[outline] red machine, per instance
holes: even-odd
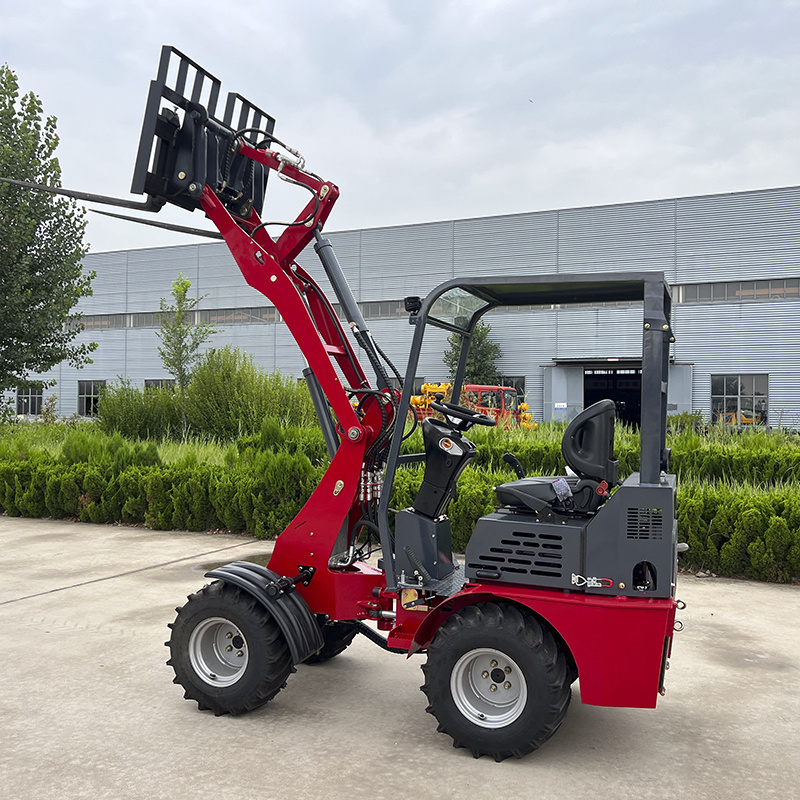
[[[511,386],[479,384],[463,384],[459,402],[464,406],[492,417],[505,427],[518,426],[529,429],[539,427],[532,420],[528,404],[520,401],[516,389]],[[426,383],[421,386],[421,395],[411,396],[411,405],[415,408],[417,416],[420,421],[432,416],[431,403],[437,399],[438,394],[446,398],[451,396],[452,383]]]
[[[189,597],[172,626],[169,661],[188,698],[218,714],[240,714],[270,701],[300,662],[321,662],[338,655],[359,632],[391,652],[428,654],[423,669],[430,710],[456,745],[499,760],[533,751],[555,732],[567,711],[573,683],[579,679],[582,703],[653,708],[662,686],[673,635],[677,541],[674,514],[674,477],[667,474],[666,425],[670,292],[660,273],[494,277],[448,281],[423,298],[405,299],[414,338],[404,379],[388,363],[369,332],[322,228],[340,192],[336,186],[306,170],[301,156],[275,139],[273,119],[237,94],[229,94],[222,120],[216,117],[220,85],[215,78],[175,49],[166,46],[148,100],[132,191],[149,196],[141,207],[156,211],[167,202],[205,213],[225,240],[246,281],[273,302],[305,355],[307,378],[331,456],[328,472],[298,515],[278,537],[268,568],[240,561],[207,573],[214,581]],[[562,449],[572,474],[542,478],[524,476],[497,487],[498,511],[479,520],[462,566],[453,555],[447,507],[459,476],[476,451],[466,434],[474,424],[494,425],[496,420],[477,411],[438,400],[431,405],[444,418],[423,421],[424,455],[401,456],[400,446],[425,330],[431,325],[462,335],[464,349],[452,396],[458,397],[471,333],[482,314],[496,306],[619,301],[643,302],[642,469],[620,485],[613,453],[614,404],[607,400],[580,413],[568,428]],[[269,173],[309,191],[307,206],[273,239],[261,215]],[[396,471],[414,460],[425,462],[424,482],[412,507],[394,513],[388,504]],[[316,280],[294,260],[312,242],[350,326],[344,328]],[[372,383],[359,362],[353,340],[376,373]],[[402,380],[402,392],[391,388],[387,368]]]

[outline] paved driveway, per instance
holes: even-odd
[[[682,578],[678,593],[689,605],[680,615],[686,626],[676,639],[666,695],[656,711],[582,707],[577,691],[563,727],[543,749],[519,761],[474,760],[466,750],[455,750],[424,709],[419,656],[410,660],[384,652],[360,636],[343,655],[322,666],[301,666],[278,697],[258,712],[239,718],[215,717],[186,702],[165,664],[167,627],[184,596],[205,583],[202,573],[211,565],[267,554],[270,544],[231,535],[155,532],[143,529],[0,517],[0,637],[3,681],[0,691],[0,788],[8,798],[248,798],[518,798],[797,798],[800,790],[800,588],[714,579]]]

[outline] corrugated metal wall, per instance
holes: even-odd
[[[102,253],[90,256],[84,262],[86,271],[94,271],[95,275],[92,282],[93,296],[80,299],[76,310],[86,314],[125,313],[128,309],[127,267],[129,255],[128,251]]]
[[[670,282],[685,283],[800,276],[800,187],[501,216],[328,234],[353,292],[359,301],[398,300],[411,293],[423,296],[441,282],[458,275],[663,270]],[[710,413],[710,374],[720,372],[770,372],[770,414],[800,420],[800,380],[795,365],[800,355],[800,301],[773,301],[745,304],[682,305],[675,308],[676,360],[694,364],[693,407]],[[194,296],[204,296],[199,307],[208,309],[272,305],[245,283],[224,244],[212,243],[88,255],[85,268],[95,271],[94,296],[80,301],[84,314],[157,312],[161,298],[169,298],[172,283],[181,271],[192,283]],[[525,375],[528,401],[537,418],[543,407],[543,366],[556,358],[591,359],[640,356],[639,308],[615,307],[495,313],[488,318],[503,352],[500,367],[505,375]],[[77,407],[77,381],[127,376],[133,381],[166,377],[157,354],[157,341],[152,328],[83,332],[81,339],[100,342],[93,364],[79,372],[62,363],[44,377],[57,380],[62,414],[73,413]],[[263,368],[299,375],[305,362],[284,325],[230,325],[211,340],[214,347],[230,343],[248,351]],[[368,321],[378,342],[403,373],[412,332],[406,319],[377,319]],[[428,381],[446,378],[441,359],[447,335],[431,331],[419,371]],[[328,293],[330,288],[311,246],[298,259]]]
[[[779,189],[682,199],[676,201],[676,280],[680,282],[703,282],[717,280],[755,279],[775,277],[797,277],[800,224],[800,186]]]
[[[665,272],[668,280],[673,280],[674,254],[674,209],[672,200],[594,208],[571,209],[558,212],[559,232],[558,267],[560,272],[593,272],[639,270],[660,270]]]
[[[784,425],[800,426],[800,373],[797,368],[800,351],[800,301],[773,301],[746,304],[684,305],[676,307],[673,319],[677,337],[674,352],[677,360],[693,362],[692,402],[694,410],[699,410],[709,417],[711,402],[710,374],[752,373],[769,375],[770,422],[777,425],[779,414]]]
[[[556,272],[557,268],[558,228],[558,211],[549,211],[533,214],[525,214],[456,221],[454,225],[453,266],[453,277],[465,275],[476,276],[489,274],[506,275]]]

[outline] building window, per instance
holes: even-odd
[[[18,388],[16,397],[17,415],[26,415],[37,416],[41,414],[43,392],[41,388],[35,388],[28,387],[24,388]]]
[[[100,315],[85,315],[82,320],[85,329],[89,330],[102,329],[120,329],[126,327],[127,315],[123,314],[104,314]]]
[[[142,313],[135,313],[131,315],[131,327],[147,327],[151,328],[156,327],[160,327],[160,314],[151,312],[146,312]]]
[[[711,375],[712,422],[728,426],[763,425],[768,424],[768,374],[724,374],[726,375]]]
[[[688,284],[674,287],[676,303],[749,302],[794,299],[800,298],[800,279],[795,278],[754,281],[740,281],[720,283]]]
[[[177,382],[173,379],[146,379],[144,382],[144,386],[145,390],[150,389],[159,389],[166,388],[174,390]]]
[[[96,416],[98,403],[101,392],[107,383],[104,379],[97,381],[78,381],[78,414],[81,416]]]

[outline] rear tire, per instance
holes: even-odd
[[[318,652],[305,660],[305,664],[318,664],[323,663],[339,655],[350,645],[357,634],[357,631],[353,623],[346,621],[328,622],[320,628],[324,641],[324,645]]]
[[[440,731],[452,737],[454,747],[467,747],[474,756],[490,755],[498,762],[510,756],[520,757],[538,748],[554,734],[563,720],[570,702],[571,692],[566,657],[553,636],[533,615],[508,604],[484,603],[468,607],[452,615],[439,630],[429,647],[427,663],[422,667],[426,679],[422,688],[431,703],[426,710],[437,718]]]
[[[244,713],[259,708],[275,696],[285,684],[288,676],[293,670],[289,649],[282,632],[270,613],[250,595],[221,581],[216,581],[190,596],[171,626],[172,634],[167,644],[172,654],[167,662],[175,672],[174,682],[184,686],[186,699],[195,700],[201,710],[213,710],[216,715]]]

